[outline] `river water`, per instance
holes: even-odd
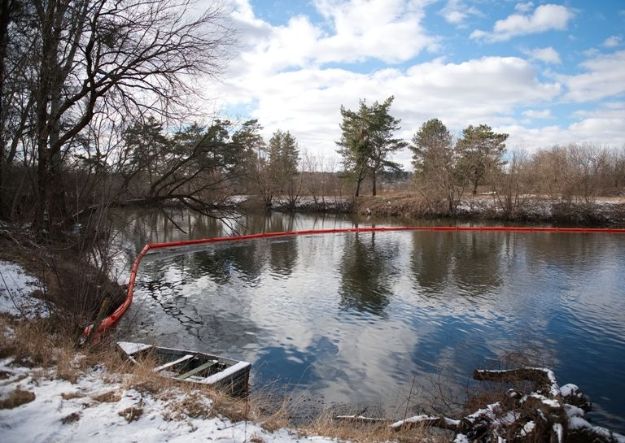
[[[356,411],[397,416],[463,400],[473,369],[480,367],[497,368],[520,362],[553,368],[561,384],[575,382],[595,402],[591,420],[624,433],[625,427],[625,235],[481,232],[382,232],[314,235],[217,244],[147,255],[140,268],[134,303],[118,329],[125,340],[148,341],[161,345],[201,350],[250,361],[254,388],[283,392],[325,405],[341,405]],[[349,217],[277,214],[244,216],[235,227],[184,211],[125,211],[117,214],[117,223],[129,256],[134,255],[147,241],[167,241],[244,233],[402,224],[397,221],[354,220]]]

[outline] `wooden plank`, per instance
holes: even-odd
[[[198,373],[211,367],[217,364],[219,362],[216,360],[211,360],[175,378],[178,380],[183,380]]]
[[[152,345],[141,343],[128,342],[118,341],[117,344],[121,350],[129,356],[133,356],[133,355],[153,347]]]
[[[238,362],[238,363],[206,378],[204,382],[208,384],[211,384],[219,382],[226,378],[231,376],[242,370],[247,370],[252,365],[248,362]]]
[[[192,354],[188,354],[176,360],[167,363],[155,368],[153,372],[159,372],[163,370],[167,369],[178,364],[186,361],[193,358],[195,356]]]

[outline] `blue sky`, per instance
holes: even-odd
[[[409,139],[428,118],[440,118],[456,136],[469,124],[485,123],[510,135],[508,149],[530,150],[576,142],[619,147],[625,146],[625,0],[514,1],[493,0],[225,0],[225,10],[237,35],[237,43],[231,50],[231,58],[219,82],[206,80],[205,87],[215,100],[210,108],[237,118],[258,118],[267,135],[278,129],[292,131],[303,150],[327,159],[336,156],[334,142],[339,138],[340,106],[357,107],[359,99],[380,100],[394,94],[393,114],[403,120],[400,136]],[[410,155],[407,150],[395,158],[408,166]]]

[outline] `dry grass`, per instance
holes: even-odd
[[[260,436],[256,434],[252,434],[252,435],[249,440],[250,442],[251,443],[264,443],[264,439]]]
[[[310,435],[321,435],[338,439],[364,443],[385,442],[389,441],[410,442],[435,443],[449,442],[453,438],[453,434],[443,431],[425,426],[415,427],[408,429],[397,431],[392,430],[387,423],[362,423],[336,420],[332,414],[328,412],[323,414],[302,429],[305,434]]]
[[[85,395],[81,393],[77,392],[69,392],[67,393],[62,393],[61,396],[63,400],[70,400],[74,399],[81,398],[85,397]]]
[[[33,401],[36,397],[34,393],[20,389],[18,386],[14,391],[12,391],[6,399],[0,400],[0,409],[11,409]]]
[[[70,424],[76,422],[80,420],[81,416],[79,412],[74,412],[62,418],[61,421],[64,424]]]
[[[121,417],[125,418],[128,423],[138,420],[143,414],[143,409],[144,408],[140,407],[131,406],[119,412],[118,415],[123,416]]]
[[[121,399],[121,394],[116,391],[112,390],[95,396],[90,397],[94,400],[101,403],[112,403],[119,402]]]
[[[168,409],[165,416],[165,420],[180,420],[186,417],[195,418],[210,418],[213,414],[213,404],[210,399],[197,392],[192,392],[182,396],[179,396],[168,404]]]

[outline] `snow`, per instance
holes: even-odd
[[[467,436],[463,434],[457,434],[454,440],[453,439],[453,443],[469,443],[469,440]]]
[[[534,422],[535,421],[528,421],[523,427],[520,434],[521,434],[521,437],[523,437],[527,436],[533,432],[536,426]]]
[[[553,424],[552,428],[555,433],[557,437],[557,442],[560,443],[564,441],[563,438],[564,432],[563,427],[560,423],[557,423]]]
[[[582,417],[586,414],[585,413],[582,409],[576,406],[568,404],[565,404],[564,407],[566,413],[569,418],[576,417]]]
[[[500,424],[506,426],[508,426],[516,422],[520,416],[521,415],[513,411],[510,411],[506,413],[506,414],[494,421],[495,424]]]
[[[91,371],[81,376],[75,384],[55,378],[55,371],[38,368],[31,369],[12,365],[11,359],[0,360],[0,370],[8,375],[0,387],[0,398],[4,398],[19,386],[21,390],[30,391],[36,396],[33,401],[14,408],[0,410],[0,421],[2,425],[2,441],[10,442],[19,441],[45,442],[52,441],[77,442],[123,442],[140,441],[144,443],[168,441],[173,442],[188,442],[214,440],[225,442],[238,442],[249,441],[253,437],[266,442],[286,443],[295,442],[330,442],[334,440],[318,437],[300,437],[287,429],[281,429],[272,433],[251,422],[233,422],[226,418],[218,416],[205,419],[185,416],[174,418],[166,413],[184,397],[184,392],[172,389],[157,398],[130,388],[126,388],[122,378],[108,383],[103,382],[104,371]],[[129,421],[120,414],[129,408],[142,409],[142,414],[138,415],[135,420]],[[95,396],[114,391],[119,396],[111,401],[97,401]]]
[[[615,433],[605,428],[599,426],[595,426],[591,425],[588,421],[581,417],[574,416],[569,418],[569,429],[580,429],[587,428],[591,430],[595,433],[613,441],[617,443],[625,443],[625,436]]]
[[[581,394],[579,387],[577,385],[569,383],[564,385],[560,388],[560,394],[564,397],[579,397]]]
[[[26,273],[24,269],[18,264],[0,260],[0,313],[31,318],[48,315],[48,311],[45,302],[36,298],[30,296],[34,290],[43,288],[41,282],[36,278]]]
[[[400,420],[391,424],[390,427],[394,429],[401,428],[404,424],[411,423],[415,423],[426,422],[432,420],[438,420],[439,418],[438,416],[420,415],[410,417],[403,420]],[[460,420],[457,420],[445,417],[442,417],[443,421],[444,421],[446,426],[451,428],[460,426]]]
[[[474,423],[477,420],[483,418],[481,417],[486,417],[494,421],[496,415],[501,409],[499,402],[491,404],[487,405],[486,408],[479,409],[475,412],[465,417],[470,423]]]
[[[529,395],[529,398],[533,398],[538,400],[548,407],[551,408],[555,409],[560,408],[560,404],[557,400],[553,399],[550,399],[544,396],[539,394],[534,393]]]

